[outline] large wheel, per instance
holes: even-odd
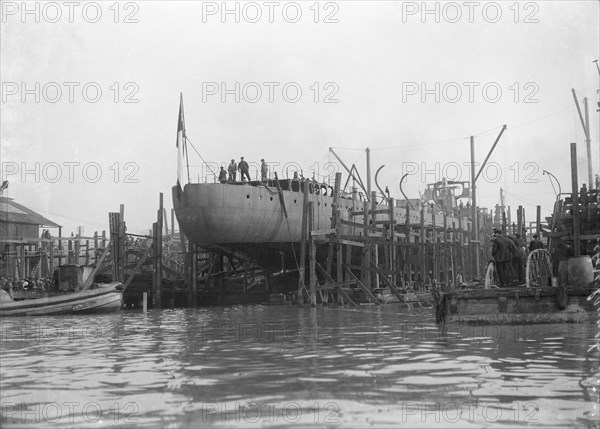
[[[544,249],[536,249],[529,253],[526,265],[526,287],[539,287],[541,284],[541,277],[552,277],[552,258],[549,252]]]

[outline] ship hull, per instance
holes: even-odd
[[[173,197],[175,212],[180,226],[188,238],[198,245],[209,245],[213,244],[228,245],[247,243],[291,243],[300,241],[303,197],[300,191],[282,191],[287,217],[286,219],[277,190],[272,187],[230,184],[186,184],[182,193],[178,186],[173,187]],[[307,197],[314,204],[314,230],[331,228],[331,205],[334,199],[330,196],[312,194]],[[347,200],[352,206],[358,202]]]
[[[289,266],[289,262],[294,260],[292,248],[297,246],[301,239],[303,200],[303,186],[309,183],[308,201],[313,202],[313,231],[331,229],[333,188],[306,182],[283,180],[279,183],[283,190],[279,194],[272,180],[267,187],[258,183],[246,184],[187,184],[182,190],[178,184],[172,188],[174,208],[181,231],[195,244],[207,250],[228,251],[237,255],[245,255],[250,259],[268,264],[270,268],[283,264]],[[346,236],[360,236],[364,234],[363,217],[360,213],[354,216],[350,212],[364,211],[365,202],[340,196],[338,203],[342,220],[351,220],[355,225],[345,223],[341,233]],[[404,207],[394,207],[394,219],[397,225],[404,225],[408,215],[410,225],[420,225],[421,213],[416,210],[408,210]],[[443,216],[426,213],[422,225],[443,224]],[[375,205],[378,212],[374,221],[390,219],[387,205]],[[448,225],[458,224],[456,219],[448,218]],[[469,226],[464,218],[463,229]]]

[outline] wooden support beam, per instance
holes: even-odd
[[[152,260],[153,264],[152,277],[152,298],[153,306],[157,304],[158,286],[158,244],[157,239],[158,229],[157,224],[155,221],[152,225],[152,233],[153,237],[152,244]]]
[[[447,215],[445,211],[443,213],[443,242],[442,246],[443,246],[441,254],[442,260],[443,277],[446,285],[449,289],[450,285],[450,280],[448,274],[448,257],[450,253],[450,248],[448,245],[448,234],[447,219]]]
[[[395,228],[394,224],[391,224],[389,230],[389,237],[392,244],[388,246],[388,268],[394,273],[391,280],[395,285],[397,280],[395,270],[396,272],[396,249],[393,244],[395,241]],[[395,205],[395,201],[392,197],[388,201],[389,206],[388,211],[389,220],[395,222],[394,217],[395,213],[394,209]]]
[[[338,206],[338,201],[340,192],[341,180],[342,172],[338,172],[335,176],[334,188],[333,193],[333,201],[331,205],[331,223],[330,225],[333,233],[337,234],[337,238],[339,238],[341,230],[338,226],[340,224],[340,220],[338,215],[339,211]],[[332,266],[333,256],[335,244],[334,238],[332,235],[329,242],[327,258],[326,263],[327,272],[331,275],[332,271]],[[338,250],[340,246],[338,243]]]
[[[109,241],[112,245],[111,253],[112,259],[112,281],[119,281],[119,266],[121,258],[120,259],[119,238],[119,233],[120,213],[116,212],[110,212],[109,215]],[[108,247],[110,246],[106,246],[105,249]]]
[[[174,225],[175,221],[175,212],[173,208],[171,210],[171,237],[174,237],[175,231]],[[182,235],[183,235],[180,230],[180,240],[182,239]]]
[[[420,217],[420,230],[419,228],[420,236],[420,253],[419,257],[420,261],[421,280],[423,287],[425,284],[425,280],[427,276],[426,269],[426,261],[425,256],[426,250],[424,220],[425,222],[425,210],[424,206],[421,206]]]
[[[82,287],[82,290],[87,290],[92,284],[94,280],[94,278],[107,255],[110,248],[110,246],[107,246],[102,253],[92,272],[89,276],[84,283]]]
[[[371,199],[371,213],[372,211],[370,222],[374,226],[376,221],[376,215],[373,213],[376,211],[377,201],[377,192],[372,190]],[[379,263],[379,246],[376,242],[370,245],[373,246],[371,252],[371,259],[375,260],[378,265]],[[377,273],[373,273],[370,277],[371,277],[371,284],[368,286],[371,288],[375,287],[379,287],[379,276]],[[387,214],[387,210],[383,213]],[[385,233],[384,229],[381,233]]]
[[[94,233],[94,264],[96,264],[99,257],[98,252],[98,233],[96,230]]]
[[[381,304],[379,301],[372,293],[352,272],[344,263],[343,268],[348,274],[365,293],[368,299],[372,302],[377,305]]]
[[[371,261],[371,268],[375,270],[379,275],[380,278],[384,280],[382,281],[389,287],[391,292],[401,301],[399,302],[406,302],[404,295],[403,295],[397,290],[395,286],[379,268]]]
[[[432,205],[432,244],[433,264],[432,277],[432,281],[434,280],[438,281],[439,267],[439,249],[437,233],[436,228],[436,219],[434,207]]]
[[[308,199],[309,191],[308,186],[303,186],[303,199],[302,208],[301,229],[300,253],[299,270],[299,276],[297,294],[298,304],[302,305],[304,302],[304,292],[306,288],[305,280],[306,260],[307,227],[308,219]]]
[[[156,233],[156,272],[157,276],[156,285],[156,293],[155,300],[153,303],[153,308],[161,308],[162,304],[161,300],[162,294],[162,284],[163,268],[162,261],[163,257],[162,248],[163,222],[164,209],[163,202],[163,193],[159,193],[159,207],[157,212]]]
[[[191,270],[190,271],[192,295],[192,308],[197,308],[198,304],[198,284],[197,280],[198,274],[198,247],[189,240],[188,240],[190,251]]]
[[[581,249],[580,228],[579,221],[580,223],[579,200],[578,175],[577,166],[577,150],[576,143],[570,143],[571,169],[572,191],[571,195],[572,199],[573,227],[574,251],[574,256],[577,257],[581,256]]]
[[[452,275],[451,281],[454,286],[458,287],[456,280],[458,272],[458,259],[459,255],[460,243],[458,240],[458,234],[456,226],[456,221],[453,220],[452,225],[451,261],[451,277]]]
[[[119,268],[119,282],[124,283],[125,279],[124,267],[126,266],[126,260],[127,256],[125,251],[126,231],[126,227],[124,219],[124,204],[120,204],[119,229],[118,228],[119,239],[118,246],[120,250],[119,257],[120,255]]]
[[[366,214],[363,217],[363,235],[365,242],[362,252],[362,264],[363,268],[361,271],[361,277],[366,287],[370,289],[371,284],[370,280],[371,280],[369,273],[364,269],[368,266],[368,262],[370,259],[370,248],[368,243],[369,231],[369,218],[368,214],[369,204],[366,200],[363,204],[364,210],[362,211]]]
[[[62,248],[63,250],[62,240],[59,240],[58,243],[59,256],[58,257],[58,266],[62,265]],[[58,238],[60,239],[62,236],[62,228],[63,227],[59,226]]]
[[[151,244],[146,250],[140,259],[131,273],[123,286],[122,292],[124,293],[127,288],[133,279],[134,276],[138,271],[144,263],[151,252],[152,246]]]
[[[317,261],[316,265],[319,270],[325,277],[328,282],[333,285],[341,296],[348,302],[356,308],[357,306],[353,301],[346,293],[343,289],[343,286],[347,284],[354,284],[354,282],[335,282],[331,276],[326,272],[321,265]],[[338,272],[338,278],[341,278],[341,269],[339,274]]]
[[[317,282],[316,275],[316,269],[315,265],[316,261],[316,247],[314,235],[310,237],[309,262],[310,286],[310,301],[313,306],[316,306],[316,286]],[[314,226],[314,206],[312,201],[310,201],[308,207],[308,229],[311,230]]]

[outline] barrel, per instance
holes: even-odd
[[[590,256],[586,254],[585,256],[573,257],[568,259],[568,277],[570,285],[588,285],[593,283],[593,268]]]

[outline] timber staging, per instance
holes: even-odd
[[[571,286],[528,288],[518,287],[497,289],[463,290],[440,294],[436,304],[436,322],[441,323],[494,324],[564,323],[577,323],[594,321],[597,317],[594,311],[594,302],[587,298],[598,288],[595,284],[587,286]]]

